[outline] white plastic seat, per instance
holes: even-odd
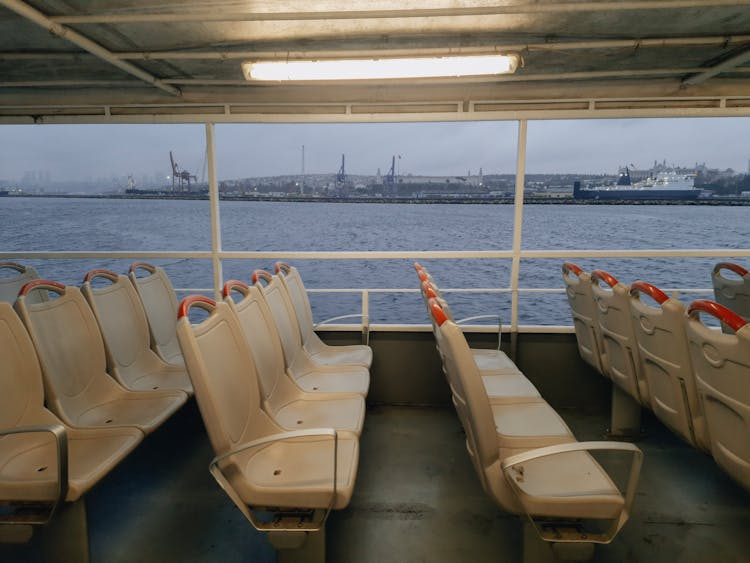
[[[316,333],[310,302],[302,279],[297,269],[282,262],[276,262],[276,273],[287,291],[292,304],[304,347],[316,362],[322,365],[360,365],[369,369],[373,360],[372,349],[366,345],[344,345],[332,346],[323,342]],[[330,320],[336,320],[360,315],[346,315]]]
[[[704,412],[711,453],[717,463],[745,488],[750,491],[750,324],[740,316],[719,304],[710,301],[698,300],[689,305],[686,328],[693,368]],[[727,334],[721,333],[706,326],[700,320],[700,313],[708,314],[720,320],[732,332]]]
[[[133,285],[126,276],[100,269],[88,272],[84,280],[82,291],[96,318],[104,339],[108,371],[121,384],[128,389],[137,390],[178,389],[192,395],[192,388],[186,369],[182,366],[166,363],[151,349],[148,322],[140,300]],[[91,282],[96,279],[107,279],[109,284],[102,287],[94,287]]]
[[[534,412],[521,413],[524,407],[509,405],[499,409],[512,409],[506,420],[498,416],[498,407],[491,405],[465,339],[458,326],[447,318],[437,302],[432,300],[431,311],[438,327],[440,344],[443,349],[455,404],[466,433],[467,449],[485,491],[500,507],[511,513],[528,515],[535,524],[552,519],[572,519],[580,526],[588,519],[611,521],[609,529],[603,533],[578,533],[565,537],[565,541],[606,543],[612,539],[628,518],[636,487],[642,454],[633,444],[597,442],[578,443],[561,420],[557,424],[546,409],[552,410],[543,402],[532,403]],[[623,451],[634,455],[627,490],[622,494],[609,476],[588,451],[601,449]],[[559,530],[551,531],[554,526],[536,525],[543,540],[558,541],[563,537]],[[511,442],[499,425],[517,433]],[[513,450],[520,452],[509,456]]]
[[[526,378],[512,361],[500,350],[469,349],[478,369],[487,394],[492,404],[520,403],[541,400],[541,396],[533,384]],[[422,271],[426,276],[420,276],[422,292],[437,340],[438,340],[438,328],[430,312],[430,300],[436,300],[449,320],[453,320],[452,314],[446,302],[439,296],[438,291],[427,277],[427,272]],[[439,344],[437,349],[442,361],[445,365],[445,360]],[[486,352],[496,352],[496,355],[482,354]],[[443,369],[447,376],[447,371],[444,365]]]
[[[716,302],[736,313],[746,320],[750,320],[750,272],[746,269],[736,264],[728,262],[720,262],[715,265],[712,272],[712,280]],[[730,270],[741,279],[736,279],[728,278],[722,275],[722,270]]]
[[[500,348],[501,328],[498,318],[498,349],[471,348],[471,352],[480,371],[484,374],[520,374],[521,372],[512,360]],[[463,322],[479,318],[497,318],[493,315],[483,315],[460,320],[456,320],[447,302],[440,293],[439,289],[428,272],[416,262],[414,266],[420,279],[422,297],[427,307],[430,299],[434,298],[438,299],[443,310],[450,320],[459,325]]]
[[[256,511],[277,507],[272,511],[277,514],[290,510],[325,510],[324,518],[311,521],[301,521],[295,531],[320,528],[329,509],[338,509],[346,507],[352,495],[358,463],[358,440],[354,434],[329,428],[300,430],[287,432],[262,409],[262,398],[257,382],[248,375],[248,367],[253,361],[240,321],[227,303],[217,303],[203,296],[188,296],[180,304],[177,333],[194,388],[198,405],[216,457],[211,464],[211,472],[243,514],[260,530],[284,530],[283,521],[268,522],[256,517]],[[189,314],[194,305],[209,311],[209,316],[196,325],[190,325]]]
[[[650,406],[648,384],[641,368],[639,351],[637,346],[630,307],[630,287],[620,282],[604,270],[593,270],[590,275],[592,285],[591,289],[597,310],[596,315],[598,321],[603,349],[607,359],[609,375],[613,382],[644,406]]]
[[[136,426],[146,433],[151,433],[188,400],[184,391],[132,391],[125,389],[106,373],[106,359],[102,337],[92,311],[78,289],[47,280],[36,280],[26,284],[21,291],[15,306],[31,337],[38,355],[45,383],[47,406],[66,423],[72,426],[93,427]],[[47,291],[58,296],[43,303],[28,303],[25,296],[32,291]]]
[[[366,395],[369,388],[370,378],[368,368],[357,365],[341,365],[337,366],[320,364],[307,351],[304,347],[292,304],[280,279],[263,270],[256,270],[253,274],[253,282],[259,289],[272,313],[281,342],[288,373],[302,390],[309,392],[345,392]],[[265,281],[266,285],[262,286],[261,281]]]
[[[0,302],[14,303],[21,289],[26,283],[35,279],[39,279],[39,275],[34,268],[13,262],[0,262]],[[31,298],[39,300],[44,298],[41,294]],[[6,276],[8,270],[14,275]]]
[[[248,370],[259,382],[263,408],[280,426],[288,430],[309,428],[328,427],[351,431],[357,435],[361,434],[365,413],[364,397],[356,394],[326,393],[308,393],[300,389],[286,373],[282,347],[272,314],[257,287],[250,287],[240,281],[232,280],[226,283],[223,289],[225,299],[238,318],[253,359],[253,364]],[[231,298],[232,291],[243,296],[237,303]]]
[[[167,363],[184,367],[184,362],[176,335],[176,323],[178,303],[174,289],[168,276],[163,269],[144,262],[135,262],[130,266],[129,277],[137,291],[147,317],[153,345],[156,352]],[[148,276],[138,277],[139,269],[148,272]]]
[[[601,337],[596,306],[593,295],[591,276],[573,263],[565,262],[562,266],[562,275],[566,288],[566,294],[572,315],[580,357],[603,375],[609,377],[608,363]]]
[[[0,395],[0,505],[6,509],[0,511],[0,522],[13,522],[16,517],[20,517],[19,523],[44,523],[59,501],[76,501],[114,467],[143,439],[144,435],[137,427],[82,429],[67,426],[45,408],[41,371],[33,345],[23,325],[8,303],[0,303],[0,388],[4,391]],[[41,503],[38,519],[30,518],[29,514],[16,514],[14,510],[6,511],[8,503]],[[29,505],[20,504],[19,509],[29,511]]]
[[[708,451],[708,439],[706,435],[704,418],[697,391],[685,329],[685,305],[678,300],[669,297],[653,285],[641,281],[632,283],[630,293],[630,304],[634,330],[644,374],[648,383],[652,408],[657,417],[681,437],[698,448]],[[659,306],[653,307],[641,299],[641,293],[650,296]]]

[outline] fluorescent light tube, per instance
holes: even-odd
[[[471,56],[460,56],[399,58],[363,59],[345,59],[266,61],[252,61],[241,63],[245,77],[248,81],[298,81],[345,80],[452,77],[496,75],[514,72],[518,65],[518,55],[487,55]]]

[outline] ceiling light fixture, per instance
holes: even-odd
[[[400,58],[358,59],[293,60],[281,61],[249,61],[241,64],[246,80],[259,82],[272,81],[367,80],[372,79],[427,78],[477,76],[490,76],[515,72],[519,62],[519,55],[478,55]]]

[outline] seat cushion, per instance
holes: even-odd
[[[294,379],[299,387],[305,391],[312,392],[333,392],[354,393],[366,395],[368,391],[370,379],[368,370],[362,367],[356,366],[345,367],[341,366],[331,366],[308,371],[301,374],[295,374]]]
[[[362,430],[365,414],[365,404],[362,395],[329,399],[303,399],[291,401],[272,414],[274,420],[283,427],[289,430],[315,428],[334,428],[340,430],[346,430],[359,435]]]
[[[529,515],[567,518],[610,519],[617,517],[624,507],[624,499],[615,485],[603,469],[587,451],[576,451],[563,453],[529,461],[510,469],[506,476],[517,490],[519,500]],[[523,467],[523,473],[519,472],[519,467]]]
[[[537,400],[524,403],[492,404],[491,408],[496,428],[499,446],[501,450],[501,459],[512,453],[528,449],[550,445],[575,441],[572,433],[560,416],[544,400]]]
[[[230,458],[235,464],[225,469],[225,474],[244,502],[251,506],[293,508],[326,508],[330,503],[333,486],[333,441],[330,436],[296,438],[272,443],[257,449],[248,450]],[[333,509],[345,508],[350,501],[354,486],[358,464],[359,443],[356,437],[347,433],[339,433],[337,457],[337,470],[336,493]]]
[[[480,349],[472,348],[471,352],[474,359],[480,372],[518,373],[522,373],[514,363],[505,353],[499,350],[489,349]]]
[[[502,374],[484,375],[481,376],[486,391],[491,403],[529,402],[529,399],[541,399],[539,392],[531,382],[524,376],[520,374]]]
[[[137,391],[129,392],[125,391],[112,400],[101,404],[97,404],[81,411],[73,422],[77,426],[113,427],[118,426],[136,426],[144,432],[149,433],[154,430],[187,401],[187,394],[181,391]]]
[[[321,365],[355,365],[370,368],[372,361],[372,350],[369,346],[361,345],[347,345],[343,346],[327,346],[323,349],[311,355],[314,361]]]
[[[20,434],[4,437],[0,443],[0,497],[4,500],[31,501],[53,501],[57,494],[57,449],[53,436],[48,433]],[[143,433],[135,427],[95,429],[68,429],[68,452],[69,486],[66,500],[75,501],[101,479],[143,439]]]

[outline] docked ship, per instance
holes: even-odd
[[[629,170],[626,166],[615,184],[588,188],[581,188],[578,182],[574,185],[574,199],[624,200],[696,200],[700,195],[702,191],[694,186],[694,175],[679,173],[673,170],[659,172],[643,180],[633,183],[630,176]]]

